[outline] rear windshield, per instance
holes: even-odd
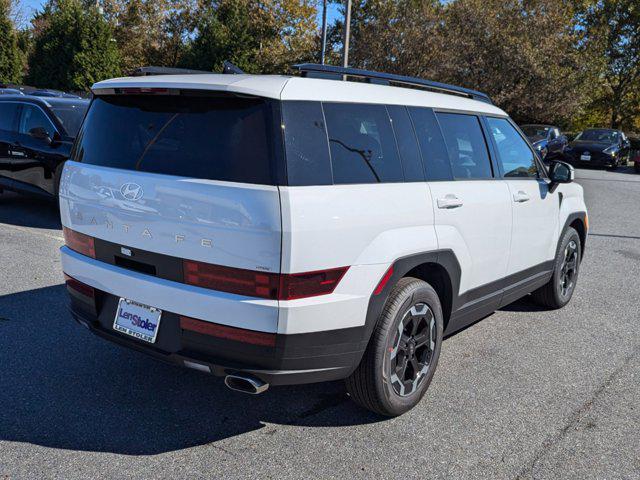
[[[90,164],[178,176],[247,183],[274,184],[273,160],[274,138],[272,102],[258,98],[220,97],[170,95],[111,95],[97,97],[93,100],[72,154],[72,159]]]

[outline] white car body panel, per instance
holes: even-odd
[[[255,270],[278,272],[280,268],[281,225],[280,218],[280,199],[277,187],[185,178],[103,167],[67,161],[60,185],[60,211],[63,225],[84,234],[113,242],[162,254],[220,265]],[[122,195],[121,188],[130,182],[142,187],[143,197],[130,202]]]
[[[318,186],[304,187],[281,187],[283,234],[283,249],[282,272],[313,271],[331,267],[374,264],[389,264],[399,258],[416,253],[437,250],[438,246],[433,225],[433,210],[428,186],[425,182],[404,183]]]
[[[456,197],[464,204],[457,208],[435,208],[435,227],[440,249],[451,249],[459,260],[461,270],[460,294],[502,278],[506,275],[509,248],[511,240],[512,216],[508,187],[503,180],[475,180],[467,181],[457,180],[455,181],[434,182],[430,184],[434,205],[446,198]]]
[[[554,258],[559,225],[559,219],[557,213],[559,208],[558,191],[550,193],[548,184],[545,180],[525,179],[510,179],[505,181],[509,187],[513,213],[513,230],[507,274],[513,274],[541,264]]]
[[[211,322],[259,331],[276,332],[278,328],[278,302],[274,300],[259,299],[211,290],[154,277],[101,262],[79,254],[63,246],[61,252],[63,272],[88,285],[116,296],[129,299],[167,311]]]

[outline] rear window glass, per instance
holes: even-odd
[[[334,184],[344,184],[398,182],[403,182],[403,173],[390,120],[385,106],[380,105],[324,103],[323,105],[329,139]]]
[[[75,146],[71,159],[90,164],[178,176],[247,183],[274,184],[274,137],[272,105],[268,100],[252,98],[169,95],[112,95],[96,97],[92,103]]]

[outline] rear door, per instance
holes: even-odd
[[[21,160],[19,165],[16,161],[16,168],[13,174],[16,180],[37,188],[51,195],[55,195],[56,177],[56,169],[68,156],[70,149],[70,142],[64,139],[52,121],[41,107],[37,105],[24,103],[22,107],[18,124],[17,141],[17,149],[20,153]],[[38,138],[33,134],[36,129],[40,129],[48,134],[49,140]]]
[[[109,243],[160,254],[238,268],[274,272],[280,272],[281,227],[279,193],[276,184],[275,161],[279,129],[274,128],[276,102],[252,97],[139,94],[98,96],[93,100],[72,153],[72,160],[66,163],[60,189],[62,222],[65,226]],[[150,261],[162,262],[162,258],[146,255]]]
[[[439,248],[453,250],[460,264],[461,272],[459,292],[461,296],[459,307],[468,306],[482,298],[499,290],[499,280],[506,275],[511,229],[511,210],[508,187],[504,183],[494,178],[493,170],[479,117],[473,115],[441,112],[434,114],[430,109],[410,108],[421,146],[432,197]]]
[[[548,262],[554,258],[559,218],[559,201],[557,192],[551,193],[548,184],[533,152],[520,134],[508,119],[502,118],[487,117],[487,122],[497,152],[499,167],[503,178],[508,186],[513,213],[513,232],[507,274],[516,276],[513,281],[523,280],[530,276],[550,268]]]
[[[17,119],[20,108],[20,103],[14,102],[0,101],[0,176],[10,178],[14,169],[13,165],[15,160],[14,153],[15,148]]]

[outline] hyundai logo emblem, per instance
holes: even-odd
[[[121,186],[120,191],[122,195],[125,199],[135,201],[141,199],[143,196],[143,190],[141,186],[137,184],[133,183],[126,183]]]

